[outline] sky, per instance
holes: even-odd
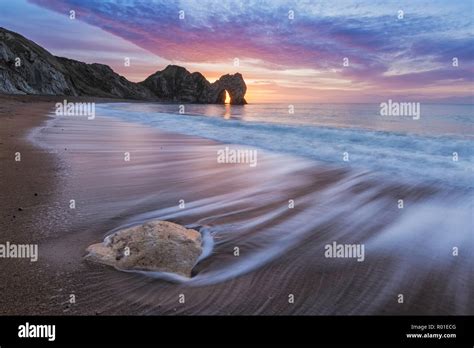
[[[287,103],[316,102],[380,102],[389,99],[400,101],[474,103],[474,0],[407,0],[389,1],[369,0],[365,1],[267,0],[122,0],[0,0],[0,26],[19,33],[34,41],[54,54],[90,63],[96,62],[109,65],[118,73],[135,82],[140,81],[169,64],[182,65],[190,71],[199,71],[212,82],[227,73],[242,72],[248,87],[246,99],[250,102],[283,102]],[[127,58],[131,61],[129,67],[124,63]],[[75,18],[71,19],[71,11],[75,12]]]

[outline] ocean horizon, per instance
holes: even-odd
[[[217,344],[228,343],[351,344],[472,344],[473,340],[474,281],[474,0],[449,1],[291,0],[258,1],[254,0],[0,0],[0,274],[1,345],[47,342],[62,344]],[[220,334],[202,334],[210,329]]]
[[[260,149],[300,156],[335,165],[369,170],[388,175],[396,175],[400,178],[443,184],[453,187],[463,187],[471,189],[473,185],[474,105],[422,104],[422,111],[418,120],[410,116],[381,116],[379,104],[366,103],[326,104],[314,103],[294,104],[250,104],[243,106],[188,104],[182,110],[179,104],[147,103],[97,104],[97,113],[115,117],[125,121],[136,122],[167,131],[202,137],[223,142],[252,146]]]

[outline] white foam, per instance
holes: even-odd
[[[422,182],[435,182],[454,187],[473,187],[473,170],[474,156],[472,150],[473,142],[469,137],[449,136],[430,136],[411,133],[400,133],[357,129],[314,126],[310,125],[286,125],[279,123],[251,122],[207,116],[171,114],[169,113],[143,112],[138,106],[136,111],[128,104],[124,111],[116,106],[105,105],[97,106],[97,113],[144,124],[164,130],[203,137],[227,143],[236,143],[282,153],[287,153],[329,163],[373,170],[383,175]],[[343,162],[343,152],[349,152],[349,162]],[[458,155],[458,161],[452,160],[455,151]]]

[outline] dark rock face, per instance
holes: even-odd
[[[142,82],[138,83],[131,82],[114,72],[109,66],[100,64],[89,64],[66,58],[56,57],[33,42],[16,33],[12,32],[0,27],[0,93],[11,94],[32,94],[78,96],[88,96],[192,103],[224,103],[226,89],[231,97],[231,104],[245,104],[246,85],[241,74],[225,75],[212,84],[199,72],[191,73],[182,67],[170,65],[163,70],[155,73]]]
[[[230,103],[240,105],[247,104],[245,97],[247,87],[240,72],[232,75],[228,74],[223,76],[218,80],[211,85],[211,90],[210,97],[207,102],[214,103],[218,103],[223,104],[225,101],[225,91],[227,90],[229,94],[230,98]]]
[[[64,69],[54,56],[36,44],[19,35],[1,28],[0,29],[0,92],[11,94],[38,94],[61,95],[77,95],[76,91],[70,87],[64,74]],[[16,67],[16,62],[20,65]]]
[[[54,56],[33,42],[16,33],[0,28],[0,93],[15,94],[31,94],[77,96],[86,96],[109,97],[137,99],[153,99],[153,95],[149,90],[129,81],[117,74],[109,66],[98,64],[88,64],[73,60]],[[18,61],[19,66],[15,65]]]
[[[224,104],[225,100],[225,90],[229,92],[231,104],[246,104],[245,97],[246,89],[246,85],[241,74],[237,73],[233,75],[225,75],[215,82],[211,84],[203,75],[197,72],[191,73],[182,67],[174,65],[169,65],[162,71],[158,71],[139,84],[145,86],[153,92],[158,98],[178,102],[204,103],[217,104]]]
[[[58,61],[64,66],[67,72],[66,77],[68,82],[78,95],[84,96],[113,97],[133,99],[153,99],[152,93],[146,88],[135,83],[130,82],[126,78],[115,73],[109,66],[100,64],[89,64],[61,57],[57,57]]]
[[[155,73],[139,84],[145,86],[155,94],[158,98],[177,102],[203,103],[207,97],[207,92],[210,88],[210,84],[203,75],[197,72],[195,73],[191,73],[182,67],[174,65],[169,65],[163,70]]]

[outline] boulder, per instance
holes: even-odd
[[[184,227],[174,223],[157,220],[121,230],[105,238],[104,242],[91,245],[87,249],[86,260],[113,266],[119,269],[128,270],[142,270],[175,273],[182,276],[190,277],[193,268],[202,252],[202,244],[201,235],[198,231]]]

